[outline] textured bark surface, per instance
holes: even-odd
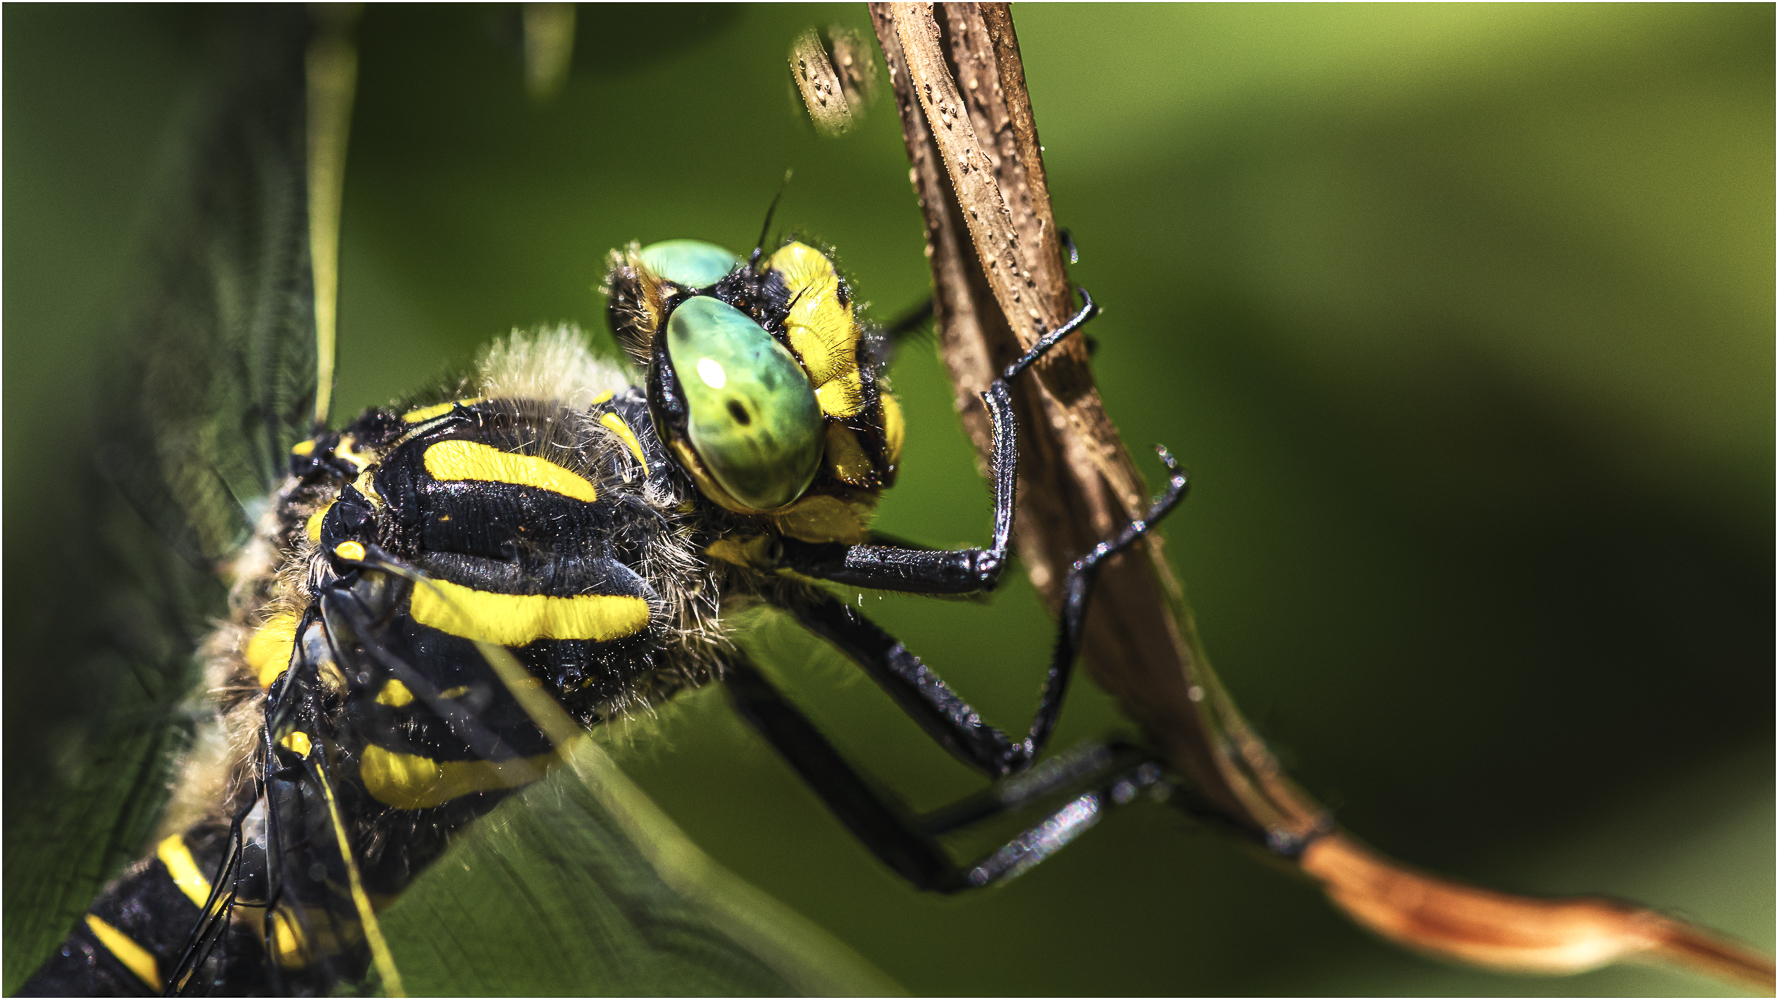
[[[1298,863],[1353,920],[1402,945],[1445,958],[1509,971],[1570,974],[1625,960],[1664,961],[1764,992],[1774,989],[1771,958],[1692,926],[1635,906],[1601,899],[1542,900],[1501,894],[1440,879],[1378,856],[1337,828],[1323,808],[1288,779],[1212,673],[1176,583],[1154,540],[1110,564],[1100,578],[1088,620],[1085,669],[1177,768],[1198,806]],[[968,433],[985,463],[991,434],[979,395],[1003,366],[1075,312],[1010,12],[1005,4],[876,3],[870,9],[888,69],[926,228],[940,347]],[[1053,611],[1068,565],[1147,507],[1144,482],[1103,409],[1080,338],[1073,338],[1011,387],[1021,434],[1017,548],[1031,579]]]

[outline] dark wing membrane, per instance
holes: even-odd
[[[43,725],[44,747],[28,768],[9,766],[6,815],[5,992],[13,992],[75,923],[100,886],[142,853],[165,798],[172,764],[189,738],[192,711],[181,706],[198,685],[195,651],[210,623],[226,612],[225,591],[213,568],[243,540],[292,443],[306,431],[316,385],[306,210],[303,51],[309,28],[301,7],[204,14],[215,58],[204,89],[185,115],[176,188],[164,192],[116,368],[101,374],[99,441],[67,441],[65,447],[94,456],[77,464],[82,483],[81,530],[58,543],[56,564],[33,572],[31,584],[50,591],[45,619],[15,623],[32,662],[11,667],[53,673],[82,714],[57,732]]]
[[[128,332],[135,360],[102,455],[102,466],[146,519],[190,559],[208,561],[224,556],[244,540],[261,503],[281,475],[290,447],[309,430],[316,388],[316,339],[307,211],[304,48],[310,28],[300,7],[228,12],[221,28],[216,84],[205,89],[192,141],[186,146],[188,187],[173,200],[154,237],[153,272]]]

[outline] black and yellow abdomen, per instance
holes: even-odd
[[[261,753],[280,762],[246,798],[225,890],[231,910],[202,980],[223,992],[312,991],[361,972],[367,958],[354,893],[381,907],[447,848],[451,835],[556,764],[556,751],[489,663],[480,643],[504,646],[542,688],[588,726],[706,679],[720,580],[697,556],[690,488],[658,442],[641,392],[618,388],[568,403],[571,386],[547,399],[467,398],[399,413],[378,409],[298,447],[267,544],[284,552],[268,602],[250,615],[232,670],[262,692]],[[177,975],[230,842],[230,822],[219,813],[163,841],[158,854],[109,886],[28,990],[159,992]],[[295,772],[324,758],[336,779],[328,802]],[[337,816],[354,862],[350,873],[328,828]]]

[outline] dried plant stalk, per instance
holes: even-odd
[[[1439,957],[1509,971],[1569,974],[1624,960],[1662,961],[1769,993],[1774,983],[1772,959],[1701,929],[1628,904],[1596,899],[1540,900],[1469,887],[1415,871],[1371,852],[1334,826],[1323,808],[1289,780],[1210,671],[1189,612],[1155,541],[1105,568],[1090,612],[1085,647],[1087,672],[1141,726],[1187,781],[1198,804],[1297,863],[1352,919],[1395,942]],[[870,4],[900,113],[913,181],[925,218],[941,354],[950,372],[966,427],[985,463],[991,432],[978,396],[1001,368],[1074,311],[1012,21],[1006,4]],[[1018,550],[1034,584],[1053,610],[1065,569],[1091,546],[1141,512],[1147,502],[1140,477],[1104,409],[1078,341],[1038,366],[1038,379],[1016,382],[1012,393],[1021,430]]]
[[[853,111],[842,87],[841,81],[815,30],[810,27],[794,40],[790,56],[790,64],[793,80],[819,134],[831,138],[846,134],[853,126]]]

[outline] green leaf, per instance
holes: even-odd
[[[408,994],[531,995],[880,995],[901,990],[847,947],[709,861],[626,779],[597,747],[583,738],[571,758],[546,779],[509,800],[473,827],[380,918]]]

